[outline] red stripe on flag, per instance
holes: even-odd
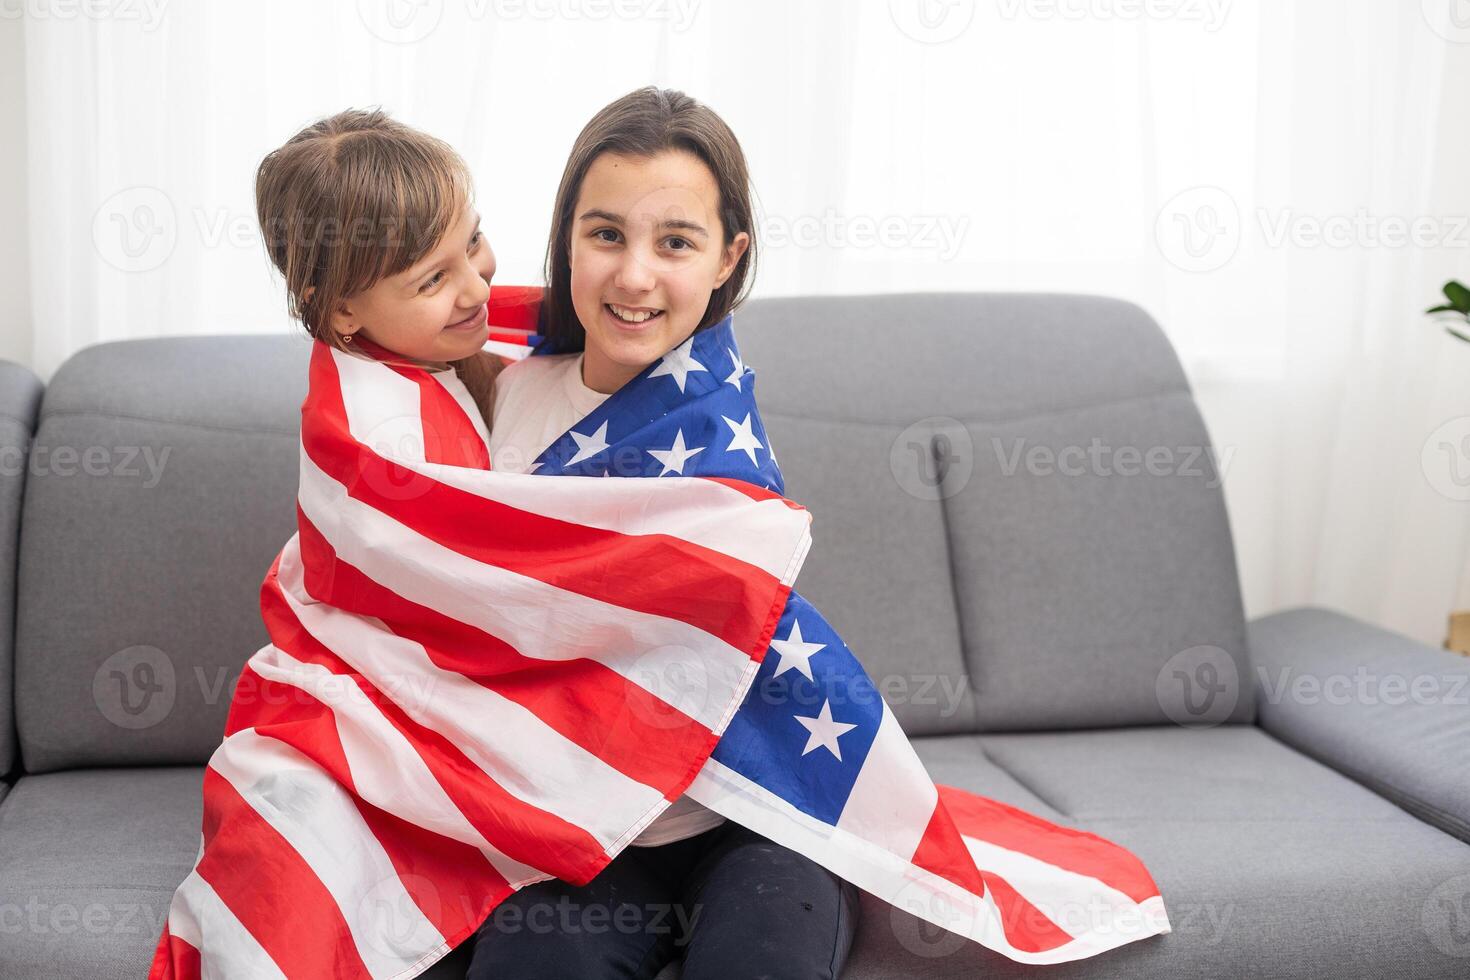
[[[1060,826],[1009,805],[947,786],[938,786],[941,804],[948,809],[960,833],[994,845],[1033,856],[1059,868],[1094,878],[1140,903],[1159,894],[1159,889],[1141,861],[1127,850],[1092,833]]]
[[[390,366],[394,371],[417,386],[420,394],[419,410],[424,454],[426,462],[486,470],[490,468],[488,448],[462,406],[436,379],[425,371],[395,364]]]
[[[422,646],[435,666],[458,674],[527,708],[554,730],[630,778],[660,790],[672,801],[687,788],[718,740],[707,727],[610,668],[592,659],[552,661],[525,656],[500,638],[397,595],[340,558],[305,515],[297,511],[306,588],[313,598],[344,610],[380,618],[393,633]]]
[[[630,535],[585,526],[524,511],[446,485],[383,458],[352,439],[330,349],[319,343],[312,356],[310,392],[304,407],[303,445],[312,461],[356,499],[440,545],[484,564],[497,566],[564,589],[647,614],[678,620],[710,633],[759,660],[765,648],[758,642],[773,603],[783,603],[789,590],[764,571],[711,549],[662,534]]]
[[[158,943],[148,976],[150,980],[200,980],[202,967],[200,951],[185,941],[172,936],[166,925]]]
[[[508,286],[492,286],[487,304],[487,318],[490,326],[535,332],[538,324],[539,306],[543,292],[542,287]]]
[[[229,832],[212,834],[197,867],[198,874],[215,889],[221,900],[288,977],[369,978],[369,973],[356,947],[348,925],[327,888],[290,844],[214,769],[206,768],[204,778],[205,813],[214,815],[215,828],[227,827]]]
[[[445,736],[416,722],[388,697],[313,637],[294,616],[272,576],[263,590],[262,613],[275,645],[299,661],[318,664],[333,673],[353,680],[389,723],[402,732],[455,805],[492,845],[512,858],[570,881],[588,882],[610,860],[598,841],[582,828],[523,801],[506,791]],[[289,700],[299,702],[302,696],[291,693]],[[297,744],[297,748],[311,756],[311,751]]]

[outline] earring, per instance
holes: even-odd
[[[351,334],[343,335],[343,344],[350,344],[353,342],[353,338]]]

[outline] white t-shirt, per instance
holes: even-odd
[[[524,473],[553,441],[595,409],[609,396],[586,387],[582,379],[582,353],[527,357],[504,369],[494,383],[490,446],[491,468],[503,472]],[[681,795],[631,842],[633,846],[656,846],[691,837],[722,824],[726,818]]]

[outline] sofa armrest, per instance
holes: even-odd
[[[1265,616],[1248,624],[1259,725],[1276,738],[1342,772],[1429,823],[1470,843],[1470,657],[1429,646],[1325,608],[1305,607]]]

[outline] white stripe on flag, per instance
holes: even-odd
[[[417,383],[378,362],[332,349],[350,432],[354,438],[383,458],[402,463],[425,460],[425,448],[420,389]]]
[[[304,513],[342,559],[397,595],[504,640],[524,656],[551,661],[589,659],[600,663],[719,733],[733,704],[738,705],[758,666],[749,656],[703,630],[669,618],[629,609],[467,557],[435,542],[348,495],[345,488],[319,469],[303,450],[299,502]],[[542,480],[543,485],[570,479]],[[635,576],[636,568],[618,572]]]
[[[191,872],[175,893],[169,916],[169,933],[199,950],[201,955],[200,972],[201,980],[234,980],[241,977],[263,980],[285,980],[285,976],[275,962],[224,903],[209,883],[196,872]]]
[[[607,848],[664,801],[663,792],[632,779],[543,722],[533,711],[455,672],[443,670],[432,662],[422,645],[396,635],[380,621],[357,616],[319,602],[302,603],[295,596],[304,593],[301,565],[290,552],[282,554],[277,577],[293,613],[310,634],[392,698],[396,681],[407,677],[423,682],[423,696],[394,700],[410,718],[448,738],[494,781],[515,797],[583,828]]]
[[[209,762],[211,767],[228,781],[255,812],[283,837],[330,894],[351,933],[355,945],[371,976],[389,977],[402,972],[445,941],[403,885],[393,863],[345,790],[305,755],[281,740],[263,736],[253,729],[243,729],[226,738]]]
[[[336,729],[359,798],[409,823],[478,849],[486,859],[515,889],[548,876],[500,851],[469,821],[447,793],[407,737],[383,715],[355,683],[318,664],[301,662],[275,646],[266,646],[249,661],[249,667],[266,680],[295,687],[312,695],[333,712]]]
[[[879,728],[838,821],[838,827],[902,857],[911,856],[917,848],[933,815],[938,799],[938,792],[886,702]]]

